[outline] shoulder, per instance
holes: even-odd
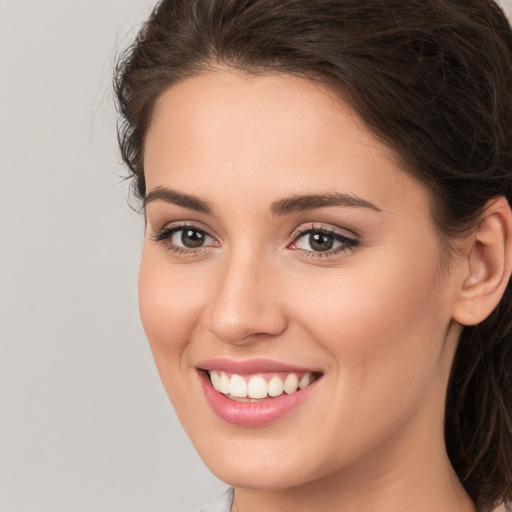
[[[506,503],[508,504],[503,504],[501,505],[492,512],[512,512],[512,503]]]
[[[233,500],[234,494],[234,489],[230,487],[220,496],[213,502],[206,506],[198,510],[198,512],[230,512]]]

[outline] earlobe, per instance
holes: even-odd
[[[469,247],[465,256],[465,271],[454,311],[454,320],[463,325],[475,325],[483,321],[494,309],[500,301],[511,275],[512,261],[512,213],[507,201],[504,197],[489,201],[484,210],[477,228],[470,236]]]

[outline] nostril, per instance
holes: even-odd
[[[253,343],[267,340],[282,334],[288,328],[288,321],[286,315],[278,308],[266,311],[256,308],[250,311],[227,312],[219,313],[216,316],[212,315],[208,329],[216,338],[223,342],[235,345]]]

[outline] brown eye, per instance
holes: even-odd
[[[152,238],[157,242],[164,244],[169,250],[184,251],[191,250],[192,251],[206,247],[218,245],[217,241],[205,231],[197,227],[191,225],[191,226],[164,227],[160,232],[153,234]]]
[[[181,231],[181,243],[184,247],[191,248],[197,248],[202,246],[205,242],[207,235],[202,231],[195,229],[183,229],[176,232],[178,235]]]
[[[355,248],[359,243],[357,239],[354,239],[338,232],[325,229],[309,229],[309,230],[302,232],[295,240],[292,245],[293,249],[298,249],[312,254],[319,253],[324,253],[335,254],[341,251]]]
[[[315,251],[326,251],[332,249],[335,241],[333,236],[323,233],[310,233],[308,242],[311,248]]]

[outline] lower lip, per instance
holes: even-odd
[[[206,398],[210,406],[217,416],[228,423],[241,426],[262,426],[276,421],[292,411],[308,398],[320,380],[316,380],[308,386],[289,395],[285,394],[256,402],[241,402],[230,399],[214,389],[208,377],[204,371],[200,371],[202,387]]]

